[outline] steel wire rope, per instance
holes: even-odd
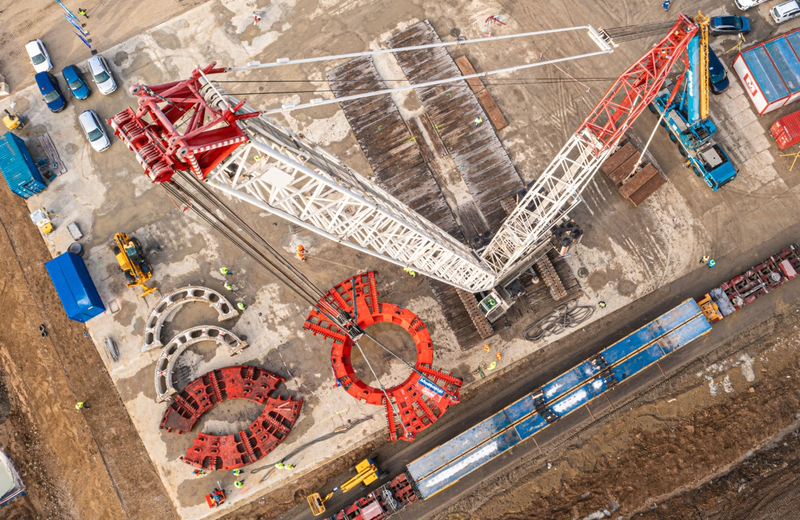
[[[281,278],[299,295],[309,304],[324,315],[345,332],[347,328],[339,315],[339,311],[325,299],[325,294],[311,282],[288,261],[267,241],[234,212],[201,182],[188,173],[181,172],[181,177],[190,181],[197,192],[203,195],[214,206],[240,225],[245,232],[267,249],[272,257],[279,263],[279,267],[258,251],[258,247],[248,242],[230,226],[225,224],[206,206],[195,197],[191,197],[184,188],[183,193],[188,196],[207,213],[202,217],[221,233],[251,256],[262,258],[260,264],[273,274]],[[219,225],[209,222],[212,217]],[[235,234],[236,240],[230,236]],[[263,262],[267,263],[270,267],[265,266]],[[245,244],[251,251],[246,250]],[[219,227],[224,226],[224,230]]]
[[[213,212],[203,203],[190,195],[181,187],[175,183],[161,183],[167,192],[182,200],[203,220],[220,233],[223,237],[228,239],[270,272],[278,277],[287,277],[278,268],[261,255],[256,252],[257,248],[246,240],[240,235],[213,216]],[[303,290],[302,287],[289,283],[289,287],[294,291],[306,302],[310,300],[315,303],[310,295]]]
[[[395,403],[391,401],[382,382],[376,373],[358,341],[354,339],[354,343],[357,347],[379,385],[387,404],[391,407],[393,411],[400,419],[401,426],[406,435],[406,436],[410,435],[402,420],[399,409]],[[354,321],[355,319],[357,323],[358,313],[356,302],[356,293],[355,278],[353,278],[351,283],[352,287],[352,300]],[[387,418],[387,428],[388,426],[388,416]]]
[[[595,308],[593,305],[578,305],[578,299],[573,299],[557,307],[545,317],[530,325],[525,329],[524,334],[525,339],[529,341],[537,341],[549,336],[560,334],[569,328],[573,328],[588,320],[594,314]]]

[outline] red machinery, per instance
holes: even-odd
[[[198,419],[216,404],[226,399],[245,399],[265,405],[261,414],[248,428],[235,434],[221,436],[199,433],[191,446],[181,460],[195,467],[213,470],[232,470],[252,463],[264,457],[276,448],[288,434],[296,421],[303,403],[302,399],[296,401],[291,398],[273,397],[269,396],[284,379],[277,375],[254,366],[243,365],[223,368],[209,372],[193,381],[181,392],[175,396],[166,411],[159,427],[170,432],[175,428],[179,434],[191,430]]]
[[[169,181],[176,170],[190,171],[199,179],[204,180],[209,172],[249,138],[237,125],[236,121],[258,116],[259,114],[236,114],[245,101],[224,110],[212,110],[206,103],[201,94],[201,74],[219,73],[225,70],[215,68],[213,62],[207,67],[193,71],[190,79],[153,86],[135,85],[131,87],[131,93],[139,98],[139,108],[135,111],[130,107],[108,120],[116,136],[123,140],[136,157],[151,181],[159,183]],[[191,114],[182,135],[174,123],[187,114]]]
[[[389,440],[401,439],[411,441],[417,433],[439,419],[449,406],[458,402],[461,379],[433,368],[433,346],[427,327],[413,312],[393,304],[379,302],[375,272],[367,272],[345,280],[328,291],[307,318],[303,328],[333,340],[331,359],[336,379],[350,395],[369,404],[385,406],[389,431]],[[319,308],[341,310],[351,315],[355,314],[357,324],[363,329],[380,322],[393,323],[402,327],[410,334],[415,343],[417,354],[415,369],[403,383],[384,390],[391,402],[387,403],[384,392],[363,382],[354,371],[350,357],[354,344],[350,337],[321,312]]]
[[[800,246],[793,244],[734,278],[711,291],[702,298],[698,302],[707,318],[711,323],[716,322],[767,294],[774,289],[797,276],[800,271]]]
[[[220,487],[214,489],[211,493],[205,495],[205,499],[207,504],[209,508],[220,507],[225,501],[227,499],[225,490]]]
[[[325,520],[384,520],[414,502],[417,498],[410,480],[404,472],[388,483],[376,489],[365,496],[358,499],[348,506],[336,513],[326,518]]]

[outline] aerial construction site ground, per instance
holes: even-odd
[[[118,140],[102,155],[91,150],[78,125],[77,114],[88,107],[107,119],[137,101],[127,91],[132,84],[154,85],[186,78],[197,64],[235,65],[387,48],[384,40],[413,24],[428,19],[443,41],[483,36],[485,18],[497,14],[507,23],[496,34],[588,25],[610,28],[671,20],[676,13],[716,15],[736,12],[733,3],[673,1],[668,13],[657,2],[346,1],[142,0],[134,3],[91,0],[68,8],[85,8],[92,47],[108,59],[120,89],[108,97],[95,91],[85,103],[70,98],[66,112],[50,114],[37,92],[23,45],[41,37],[58,71],[70,63],[84,67],[91,51],[75,36],[55,1],[32,0],[0,6],[0,72],[12,92],[0,104],[23,115],[29,123],[20,133],[36,157],[45,157],[36,137],[50,135],[68,171],[54,179],[43,193],[25,201],[0,187],[0,444],[20,470],[30,494],[0,511],[2,518],[100,519],[105,518],[311,518],[304,496],[342,483],[358,460],[371,455],[393,477],[410,462],[688,298],[695,298],[800,238],[800,169],[780,152],[766,129],[795,105],[759,118],[731,68],[735,37],[713,38],[711,44],[728,69],[731,88],[711,100],[711,115],[739,173],[734,182],[715,193],[683,167],[678,151],[663,131],[656,132],[649,150],[670,181],[638,208],[617,193],[617,187],[599,173],[583,194],[585,201],[572,214],[586,233],[567,261],[574,274],[584,267],[579,302],[588,305],[608,303],[579,328],[535,343],[524,340],[522,322],[489,337],[490,351],[458,343],[427,283],[397,267],[333,243],[240,202],[231,205],[290,259],[298,242],[309,250],[308,262],[298,266],[318,286],[326,289],[360,271],[378,270],[381,300],[403,305],[420,315],[432,332],[437,364],[464,379],[462,401],[411,443],[387,441],[383,410],[356,401],[334,384],[329,361],[330,344],[301,330],[309,308],[276,278],[148,181],[132,154]],[[520,445],[438,495],[398,514],[401,519],[708,518],[797,518],[800,403],[800,282],[793,281],[716,325],[710,333],[617,391],[614,407],[595,417],[571,415],[541,445]],[[142,352],[144,324],[159,294],[139,298],[138,289],[127,289],[108,244],[116,231],[138,236],[152,262],[160,295],[193,284],[224,292],[219,266],[231,267],[237,294],[249,307],[226,326],[250,345],[234,359],[214,342],[199,343],[183,354],[178,367],[178,387],[212,369],[245,363],[260,366],[288,379],[280,393],[304,399],[304,408],[289,437],[271,455],[244,469],[244,488],[233,491],[223,508],[209,510],[203,498],[218,482],[233,490],[230,471],[195,477],[180,459],[196,433],[179,435],[157,429],[166,405],[155,402],[154,373],[158,351]],[[539,175],[615,79],[663,34],[621,43],[612,53],[485,80],[510,126],[497,134],[525,183]],[[225,75],[225,88],[263,109],[330,95],[324,74],[343,61]],[[66,226],[73,221],[81,227],[85,262],[109,311],[83,325],[67,319],[43,265],[73,242]],[[453,55],[467,54],[478,71],[589,52],[598,48],[581,33],[455,49]],[[317,141],[367,177],[372,172],[338,104],[276,115],[280,124]],[[204,416],[194,431],[233,434],[258,416],[259,406],[235,400],[216,407]],[[191,326],[219,325],[215,310],[199,304],[186,306],[165,325],[164,339]],[[767,13],[774,0],[747,12],[754,27],[744,47],[800,26],[800,20],[776,26]],[[409,370],[373,346],[366,349],[385,385],[403,381]],[[411,341],[389,326],[377,334],[403,356],[413,357]],[[40,206],[50,211],[56,231],[44,237],[27,215]],[[402,85],[402,71],[389,55],[375,62],[384,79]],[[424,110],[412,90],[394,97],[405,117]],[[633,132],[646,142],[658,120],[647,111],[634,123]],[[117,341],[121,359],[113,362],[103,342],[107,336]],[[297,466],[294,471],[273,471],[274,463],[286,459]],[[713,270],[697,262],[706,253],[718,262]],[[497,350],[503,354],[499,368],[487,370]],[[355,496],[332,500],[332,510]],[[84,400],[90,407],[77,412],[75,402]]]

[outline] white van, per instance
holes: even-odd
[[[769,11],[776,24],[781,24],[799,15],[800,15],[800,5],[797,0],[790,0],[774,7]]]

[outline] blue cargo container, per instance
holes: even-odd
[[[552,422],[571,413],[621,382],[630,378],[662,358],[710,331],[710,325],[695,300],[686,300],[678,306],[579,365],[546,384],[540,389],[524,397],[477,425],[408,464],[408,470],[423,498],[429,498],[514,446],[546,428]]]
[[[46,187],[45,182],[38,170],[34,161],[23,140],[8,131],[7,133],[0,138],[0,171],[8,184],[12,192],[26,199],[33,195],[42,192]]]
[[[53,283],[68,317],[73,320],[83,323],[104,312],[105,308],[86,267],[82,259],[74,254],[67,252],[44,264]]]

